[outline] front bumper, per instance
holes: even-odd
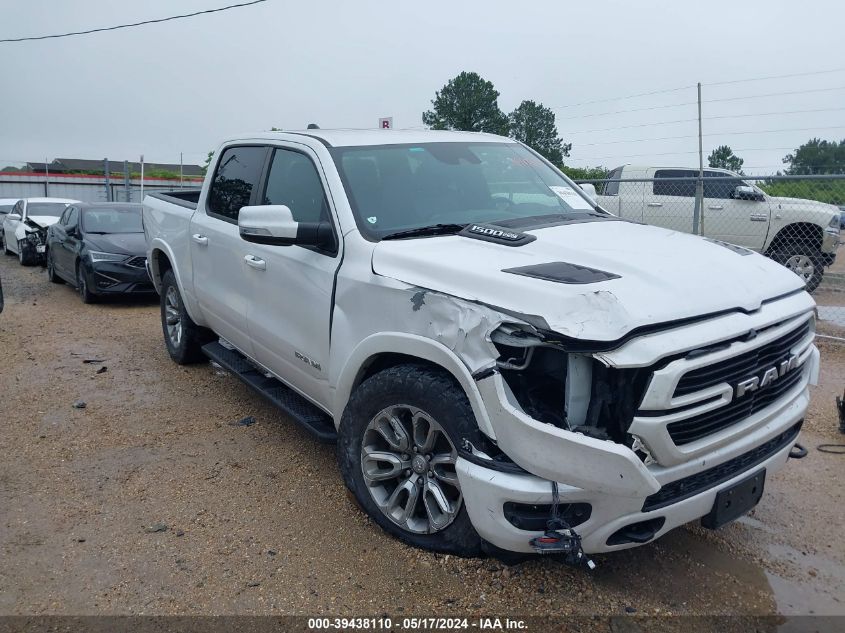
[[[840,235],[841,235],[840,230],[828,228],[824,230],[821,251],[823,255],[835,257],[838,247],[842,242]]]
[[[764,467],[770,474],[783,466],[797,436],[809,402],[809,385],[817,380],[820,356],[811,339],[802,338],[795,348],[801,347],[800,378],[771,403],[729,427],[674,451],[666,449],[657,430],[643,428],[641,438],[656,460],[644,460],[627,446],[590,437],[536,421],[523,412],[499,373],[476,382],[499,447],[527,473],[515,474],[484,466],[483,460],[458,459],[457,471],[468,514],[481,537],[501,549],[531,553],[530,539],[542,534],[542,525],[520,530],[507,513],[505,505],[546,506],[552,504],[552,481],[558,482],[561,508],[569,504],[590,504],[589,518],[575,526],[587,554],[630,548],[641,543],[609,538],[630,525],[657,519],[658,529],[642,542],[649,541],[682,524],[704,517],[712,510],[717,493]],[[764,307],[753,314],[732,314],[706,322],[634,339],[616,351],[600,355],[615,366],[650,366],[660,358],[717,342],[754,328],[771,333],[781,328],[790,330],[807,318],[812,302],[804,292]],[[764,332],[755,340],[762,346],[768,335]],[[693,361],[677,370],[685,372]]]
[[[718,492],[731,486],[749,474],[765,468],[768,475],[783,467],[794,444],[794,439],[746,468],[739,469],[728,479],[697,494],[651,511],[642,511],[650,495],[624,496],[605,493],[598,490],[605,481],[598,480],[589,489],[558,483],[561,507],[565,508],[567,504],[586,503],[591,505],[590,518],[574,528],[582,538],[582,545],[586,553],[599,553],[631,548],[640,543],[607,544],[609,538],[625,527],[654,519],[663,519],[663,523],[650,540],[654,540],[674,528],[707,515],[711,510]],[[521,475],[499,472],[459,458],[457,471],[468,513],[475,528],[482,538],[502,549],[518,552],[534,552],[529,543],[530,539],[542,535],[541,531],[519,529],[509,521],[505,514],[505,504],[550,505],[553,499],[549,480],[530,474]],[[659,484],[667,484],[709,469],[737,458],[776,438],[798,424],[803,418],[809,401],[808,390],[804,385],[798,397],[771,414],[770,420],[755,432],[725,450],[719,450],[693,463],[669,468],[643,467]],[[598,453],[591,456],[601,464],[604,460]]]
[[[150,295],[156,292],[150,280],[145,267],[130,266],[120,262],[99,262],[87,264],[86,269],[89,275],[88,282],[90,291],[97,295],[130,294]]]

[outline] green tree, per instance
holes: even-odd
[[[600,166],[590,168],[574,167],[563,165],[559,168],[568,176],[574,180],[599,180],[607,178],[609,170],[607,168]]]
[[[508,134],[508,119],[498,106],[498,93],[492,84],[473,72],[463,72],[451,80],[437,93],[432,101],[433,109],[422,113],[422,122],[433,129],[484,132],[504,135]]]
[[[209,151],[207,155],[207,157],[203,166],[202,167],[202,173],[204,176],[207,172],[209,168],[214,155],[214,151]]]
[[[708,157],[708,163],[709,167],[726,169],[737,173],[742,174],[742,168],[744,160],[735,155],[732,149],[726,145],[722,145],[713,150]]]
[[[814,138],[796,149],[795,152],[784,157],[782,162],[790,166],[785,172],[789,175],[845,174],[845,139],[839,142],[822,140]]]
[[[564,144],[558,136],[555,120],[555,116],[552,110],[531,100],[524,100],[508,117],[511,137],[526,144],[556,165],[561,165],[564,156],[568,157],[571,149],[571,144]]]

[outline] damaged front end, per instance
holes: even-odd
[[[46,259],[47,228],[29,219],[24,221],[25,235],[21,242],[20,246],[28,251],[28,259],[38,263],[44,263]]]
[[[565,343],[551,333],[545,334],[535,329],[506,324],[494,331],[490,336],[500,354],[497,364],[498,370],[523,411],[538,421],[600,440],[609,440],[633,449],[638,441],[627,432],[644,393],[650,372],[644,369],[618,369],[609,367],[588,353],[568,351]]]

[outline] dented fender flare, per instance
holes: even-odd
[[[456,354],[444,345],[424,336],[398,332],[381,332],[368,336],[356,346],[348,358],[334,381],[334,420],[336,428],[339,427],[343,412],[365,367],[369,365],[370,359],[382,354],[400,354],[432,363],[449,372],[457,381],[467,396],[480,430],[491,439],[496,439],[476,383],[467,367]]]

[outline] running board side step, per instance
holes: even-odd
[[[211,360],[217,363],[266,398],[289,418],[298,423],[323,443],[334,443],[338,439],[332,418],[326,413],[277,379],[267,376],[240,353],[223,346],[218,341],[203,345],[202,351]]]

